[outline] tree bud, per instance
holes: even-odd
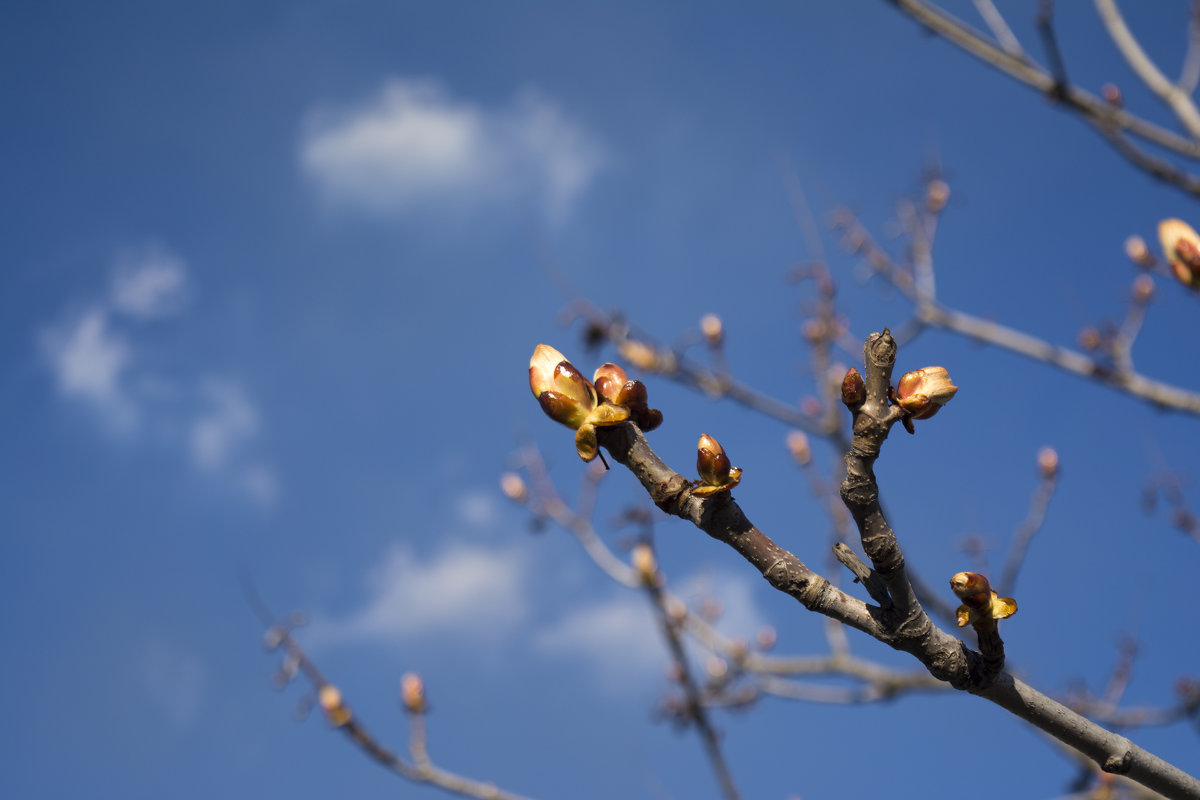
[[[519,503],[524,503],[528,498],[528,492],[524,480],[517,473],[507,472],[501,476],[500,484],[503,492],[510,500]]]
[[[812,455],[808,437],[804,432],[797,430],[792,430],[787,436],[786,441],[787,447],[794,460],[801,466],[806,466],[811,460]]]
[[[597,393],[611,403],[617,404],[618,395],[628,380],[626,373],[621,367],[610,362],[602,365],[596,370],[593,376],[593,381]]]
[[[1175,277],[1182,283],[1192,288],[1200,288],[1200,237],[1193,228],[1181,220],[1172,218],[1160,222],[1158,228],[1160,240],[1166,258]]]
[[[991,588],[988,579],[979,573],[969,572],[959,572],[950,579],[951,588],[962,602],[956,613],[958,627],[963,627],[969,624],[976,626],[992,626],[995,620],[1008,618],[1017,611],[1016,601],[1010,598],[999,598]]]
[[[1056,477],[1059,467],[1059,457],[1056,451],[1052,448],[1047,446],[1040,449],[1037,455],[1037,466],[1042,478],[1048,480]]]
[[[913,419],[926,419],[936,414],[940,407],[953,398],[957,391],[957,387],[953,385],[945,368],[938,366],[919,369],[902,375],[896,390],[897,404],[910,413]]]
[[[1101,93],[1105,101],[1114,106],[1119,108],[1123,106],[1123,95],[1119,87],[1112,83],[1106,83],[1102,86]]]
[[[642,582],[650,587],[658,583],[658,568],[654,552],[650,545],[644,542],[639,542],[632,550],[631,558],[633,566]]]
[[[852,366],[847,370],[841,384],[841,398],[843,403],[852,410],[856,409],[864,402],[866,395],[865,383],[861,375],[856,368]]]
[[[929,182],[926,191],[926,208],[933,213],[937,213],[943,210],[947,204],[950,193],[950,187],[946,181],[940,179],[936,179]]]
[[[1135,303],[1146,304],[1153,298],[1155,286],[1153,278],[1145,274],[1137,276],[1133,284],[1132,291],[1132,297]]]
[[[420,675],[414,672],[410,672],[403,675],[401,682],[401,702],[406,711],[413,714],[423,713],[427,708],[424,684]]]
[[[332,684],[323,684],[318,691],[318,704],[334,727],[341,727],[351,720],[351,713],[344,703],[340,690]]]
[[[698,442],[697,459],[697,469],[703,483],[692,491],[698,496],[705,497],[729,490],[739,483],[742,470],[731,467],[731,462],[720,444],[708,434],[702,434]]]
[[[701,332],[707,345],[711,347],[717,347],[721,345],[723,341],[723,323],[720,317],[715,314],[710,313],[703,316],[700,321],[700,326]]]
[[[1147,268],[1154,265],[1155,259],[1144,239],[1140,236],[1132,235],[1126,239],[1124,246],[1126,256],[1138,267]]]
[[[595,387],[559,351],[545,344],[539,344],[530,360],[529,371],[530,388],[545,413],[557,422],[575,429],[577,454],[586,462],[595,458],[598,448],[595,427],[619,424],[629,418],[629,410],[621,406],[601,402]]]
[[[618,351],[624,359],[638,368],[647,371],[656,371],[659,366],[659,359],[656,350],[646,343],[637,340],[625,339],[618,344]]]

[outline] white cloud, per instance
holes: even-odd
[[[150,699],[177,730],[187,729],[194,722],[202,706],[207,682],[207,671],[199,658],[159,640],[153,640],[142,648],[140,670],[141,682]]]
[[[452,543],[441,552],[427,559],[418,558],[407,546],[395,546],[367,579],[369,599],[364,607],[345,618],[316,620],[309,639],[319,644],[361,640],[394,641],[440,632],[456,635],[468,632],[474,635],[497,636],[510,629],[524,618],[527,604],[522,590],[527,571],[526,561],[517,550],[479,547],[462,543]]]
[[[606,162],[603,148],[593,136],[564,114],[554,103],[534,92],[523,93],[508,108],[490,109],[455,98],[434,81],[393,79],[367,104],[348,110],[319,109],[311,113],[300,151],[301,166],[331,205],[382,215],[431,208],[441,211],[490,211],[517,203],[532,206],[553,222],[561,222]]]
[[[190,453],[194,463],[201,468],[212,470],[224,467],[230,460],[235,451],[247,440],[256,434],[258,427],[258,413],[240,386],[228,380],[208,379],[203,384],[202,393],[209,410],[194,420],[190,426],[189,443]]]
[[[130,365],[132,352],[127,340],[112,330],[106,310],[100,306],[92,306],[80,315],[44,331],[41,338],[42,350],[54,375],[59,392],[65,396],[80,400],[90,405],[102,414],[108,422],[116,427],[127,428],[134,422],[134,412],[122,388],[122,377]]]
[[[162,247],[152,246],[127,251],[120,255],[110,275],[108,293],[94,297],[78,312],[44,328],[38,337],[41,351],[62,396],[91,408],[108,428],[131,439],[166,441],[197,468],[222,478],[261,506],[271,506],[279,494],[278,478],[268,465],[251,459],[253,442],[259,432],[259,413],[246,390],[233,378],[201,378],[194,374],[166,378],[147,367],[136,344],[151,335],[147,325],[149,319],[166,317],[182,310],[187,295],[187,267],[183,260]]]
[[[112,274],[110,297],[113,308],[122,313],[138,318],[150,318],[167,316],[178,311],[184,304],[186,297],[187,270],[185,262],[178,256],[160,247],[149,246],[122,254]]]
[[[627,688],[629,681],[636,679],[660,679],[663,667],[668,663],[668,656],[648,600],[642,593],[617,590],[606,600],[589,603],[570,610],[555,623],[538,634],[534,644],[544,653],[581,659],[605,688],[614,689]]]

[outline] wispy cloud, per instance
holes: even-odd
[[[322,107],[310,112],[300,150],[301,168],[331,205],[381,215],[425,209],[441,212],[477,212],[523,202],[553,222],[561,222],[606,162],[605,150],[598,139],[546,97],[529,90],[503,108],[491,108],[453,97],[442,85],[430,80],[392,79],[367,103],[347,108]]]
[[[118,429],[127,429],[135,423],[134,407],[124,393],[123,378],[131,362],[131,349],[126,339],[112,329],[108,312],[103,306],[95,305],[43,331],[40,338],[42,351],[52,370],[58,390],[63,396],[79,400],[95,408],[108,424]]]
[[[207,671],[199,658],[159,639],[155,639],[145,644],[140,655],[140,670],[141,682],[152,703],[158,708],[175,729],[183,730],[191,726],[201,709],[207,683]]]
[[[168,316],[179,311],[185,303],[187,290],[186,263],[177,255],[155,244],[121,253],[111,277],[110,298],[112,307],[117,311],[136,318],[151,318]]]
[[[345,617],[314,620],[309,640],[319,645],[352,641],[393,642],[447,631],[475,636],[497,637],[520,622],[526,615],[526,598],[522,589],[527,573],[526,559],[516,548],[483,547],[459,542],[450,544],[439,553],[425,558],[417,557],[408,546],[398,545],[390,551],[366,581],[368,598],[363,607]]]
[[[603,687],[610,689],[626,688],[631,680],[652,680],[662,675],[661,667],[668,662],[667,652],[656,627],[653,612],[646,598],[640,593],[615,590],[608,598],[577,606],[538,634],[534,644],[545,654],[580,660]]]
[[[61,397],[88,408],[107,430],[128,438],[150,429],[178,445],[192,465],[210,474],[220,475],[260,505],[271,505],[278,494],[278,481],[272,468],[253,459],[251,444],[259,430],[259,412],[241,383],[233,378],[194,375],[168,380],[147,367],[138,347],[159,325],[183,312],[189,292],[188,267],[180,256],[161,246],[153,245],[122,251],[112,269],[106,293],[91,298],[40,331],[39,347]]]

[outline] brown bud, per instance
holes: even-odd
[[[843,378],[841,386],[841,398],[843,403],[852,410],[857,408],[864,402],[866,394],[865,383],[861,375],[855,367],[850,367]]]
[[[715,314],[710,313],[703,316],[700,321],[700,329],[707,345],[711,347],[717,347],[721,345],[723,341],[723,323],[720,317]]]
[[[593,376],[593,382],[598,394],[610,403],[617,403],[617,398],[622,388],[628,380],[626,373],[621,367],[609,361],[596,369]]]
[[[414,672],[410,672],[402,675],[400,692],[401,702],[406,711],[413,714],[423,713],[427,707],[424,683],[420,675]]]
[[[515,473],[507,472],[501,475],[500,483],[503,493],[511,500],[518,503],[524,503],[528,498],[528,493],[525,483],[521,477]]]
[[[937,213],[944,209],[948,201],[950,194],[950,188],[947,182],[939,178],[929,182],[927,187],[925,200],[927,209],[933,213]]]
[[[1059,467],[1059,457],[1056,451],[1052,448],[1047,446],[1040,449],[1037,455],[1037,465],[1039,472],[1044,479],[1048,480],[1056,477]]]
[[[1147,268],[1154,265],[1155,259],[1144,239],[1140,236],[1132,235],[1126,239],[1124,247],[1126,256],[1136,265],[1143,268]]]
[[[1106,83],[1102,86],[1101,93],[1105,101],[1114,106],[1119,108],[1123,106],[1123,96],[1119,87],[1112,83]]]
[[[717,440],[707,434],[702,434],[699,440],[697,450],[697,469],[703,483],[692,491],[698,496],[705,497],[721,492],[727,491],[737,485],[740,480],[741,470],[732,468],[730,460]]]

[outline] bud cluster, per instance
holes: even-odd
[[[576,448],[581,460],[590,461],[599,453],[595,428],[616,425],[631,418],[645,431],[651,430],[662,423],[661,411],[648,408],[646,388],[640,381],[630,381],[619,366],[607,362],[595,371],[593,381],[588,381],[578,369],[557,350],[545,344],[539,344],[530,360],[529,369],[530,388],[544,411],[551,419],[576,430]]]

